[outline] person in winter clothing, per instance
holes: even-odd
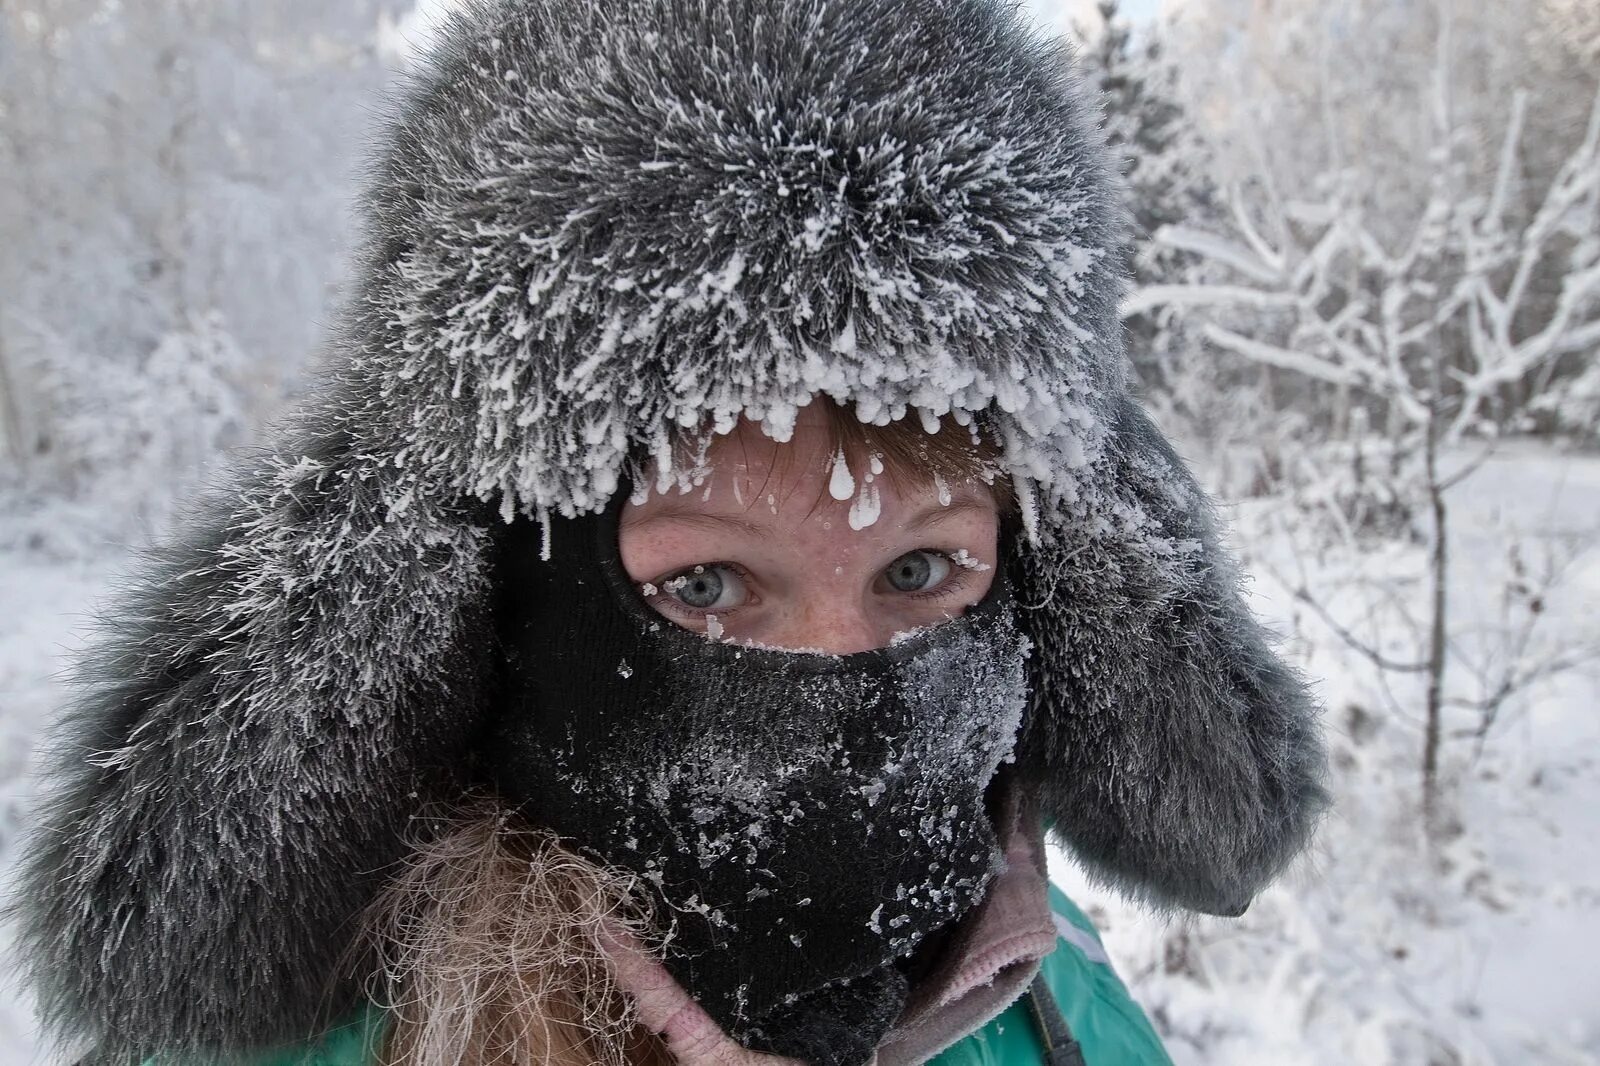
[[[1127,239],[1121,190],[1066,52],[997,0],[497,0],[455,17],[395,120],[371,185],[363,276],[318,388],[276,440],[124,596],[46,767],[46,798],[14,899],[23,961],[47,1023],[89,1063],[677,1063],[1162,1062],[1161,1046],[1108,967],[1092,928],[1043,875],[1046,827],[1096,878],[1154,906],[1234,915],[1304,847],[1326,800],[1315,706],[1245,607],[1204,493],[1130,394],[1118,315]]]

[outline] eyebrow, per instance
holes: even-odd
[[[955,501],[946,505],[936,505],[926,509],[905,523],[905,528],[909,531],[922,531],[928,526],[955,515],[972,512],[989,512],[993,507],[969,501]]]
[[[686,504],[666,503],[648,516],[629,523],[632,528],[644,528],[661,521],[671,520],[702,526],[734,528],[754,538],[765,538],[771,536],[772,529],[735,515],[703,511]]]

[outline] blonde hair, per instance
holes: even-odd
[[[458,808],[422,820],[436,828],[367,912],[362,943],[375,950],[381,967],[369,983],[368,996],[390,1013],[394,1023],[377,1061],[386,1066],[668,1066],[675,1061],[662,1040],[638,1023],[632,1001],[619,989],[602,946],[606,931],[620,931],[647,945],[658,942],[638,878],[624,871],[603,867],[560,845],[554,834],[508,812],[488,797],[473,797]]]

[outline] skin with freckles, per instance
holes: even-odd
[[[748,422],[713,443],[708,453],[709,478],[686,493],[673,488],[625,503],[618,530],[622,565],[654,609],[675,623],[717,639],[786,649],[845,654],[886,646],[896,635],[954,618],[982,599],[992,583],[997,555],[999,509],[990,486],[977,477],[922,485],[874,472],[870,457],[844,457],[849,477],[842,477],[823,411],[816,404],[801,410],[792,439],[777,444]]]

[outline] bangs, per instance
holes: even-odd
[[[851,472],[883,478],[900,491],[933,490],[946,499],[950,485],[976,480],[985,484],[993,494],[1002,515],[1015,515],[1019,506],[1003,461],[1001,444],[974,418],[964,424],[949,414],[937,419],[908,416],[880,426],[861,422],[849,408],[822,394],[811,401],[824,413],[830,456],[842,457]],[[707,471],[707,451],[723,437],[706,428],[682,433],[673,444],[673,463],[681,470]],[[758,421],[742,420],[732,434],[740,437],[742,446],[749,449],[754,441],[763,440],[771,447],[773,467],[786,475],[795,461],[794,450],[767,436]],[[648,479],[635,479],[635,484],[648,483]]]

